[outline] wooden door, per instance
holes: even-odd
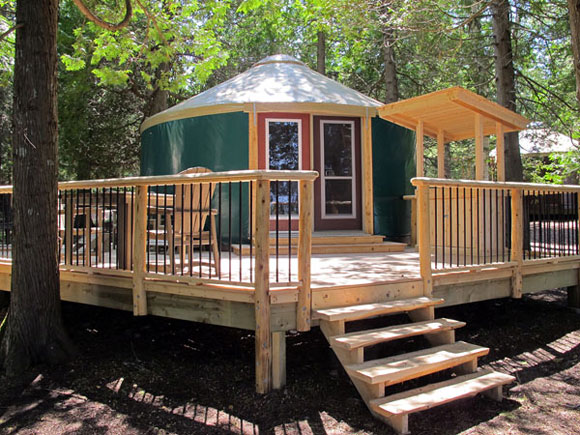
[[[315,230],[360,230],[362,225],[361,162],[360,118],[328,117],[314,117],[314,169],[321,173],[315,184]]]

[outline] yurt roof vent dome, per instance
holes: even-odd
[[[327,110],[334,106],[339,113],[344,107],[378,108],[382,103],[359,92],[349,88],[311,69],[302,62],[291,56],[279,54],[262,59],[246,71],[218,85],[145,120],[142,130],[161,123],[179,119],[209,114],[248,110],[247,104],[296,104],[294,111],[300,110],[300,105],[323,105]]]

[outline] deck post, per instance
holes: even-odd
[[[299,287],[296,322],[298,331],[309,331],[311,320],[311,256],[312,234],[313,204],[313,181],[299,181],[299,188],[300,196],[299,219],[298,262],[298,275]]]
[[[419,184],[417,188],[417,209],[418,229],[417,233],[419,249],[420,271],[423,282],[423,292],[425,296],[432,297],[433,285],[432,279],[431,258],[430,221],[430,206],[429,187],[423,184]]]
[[[148,189],[148,185],[141,185],[136,187],[135,210],[134,218],[135,218],[133,245],[133,260],[134,264],[133,277],[133,312],[135,316],[147,315],[147,302],[146,293],[144,287],[144,282],[146,271],[147,230],[147,209]]]
[[[474,137],[475,135],[475,169],[476,173],[475,180],[484,180],[484,166],[485,162],[484,158],[483,139],[484,141],[483,124],[483,118],[481,114],[477,113],[475,115]]]
[[[445,148],[444,131],[440,128],[437,133],[437,160],[438,178],[445,178]]]
[[[273,385],[272,378],[273,365],[272,352],[272,343],[269,284],[269,241],[270,207],[270,180],[258,180],[256,184],[256,201],[255,262],[255,358],[256,380],[256,391],[262,395],[271,391]]]
[[[374,222],[373,217],[374,213],[373,208],[373,181],[372,140],[372,124],[371,119],[368,115],[363,118],[363,136],[362,151],[363,169],[362,173],[363,179],[363,231],[369,234],[374,234]]]
[[[272,357],[273,362],[272,365],[272,379],[273,389],[282,389],[286,384],[286,342],[285,331],[276,331],[272,333],[273,356]]]
[[[511,296],[514,298],[522,298],[522,293],[523,281],[522,277],[523,255],[523,205],[522,190],[514,187],[511,191],[511,209],[512,217],[511,240],[511,261],[517,262],[513,271],[511,287]]]
[[[506,182],[505,173],[505,140],[503,124],[496,122],[496,151],[497,173],[497,181],[502,182]]]
[[[580,309],[580,269],[578,269],[578,280],[579,284],[567,288],[568,300],[568,306],[572,308],[579,309]]]
[[[416,127],[416,177],[424,177],[424,125],[422,120],[419,120]]]

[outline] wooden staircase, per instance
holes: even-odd
[[[312,238],[312,254],[335,254],[358,253],[404,252],[407,245],[403,243],[389,241],[385,242],[383,236],[363,233],[315,232]],[[287,255],[289,249],[287,232],[280,232],[278,239],[278,254],[283,255]],[[297,252],[298,236],[293,233],[290,242],[293,255]],[[271,235],[270,240],[270,255],[276,254],[276,237]],[[248,255],[250,251],[250,245],[242,245],[242,255]],[[239,246],[233,245],[233,252],[238,256],[240,251]]]
[[[478,370],[477,362],[479,358],[488,354],[489,349],[461,341],[455,343],[455,329],[465,326],[464,322],[444,318],[435,319],[434,308],[444,300],[418,296],[418,298],[317,310],[313,312],[313,317],[319,320],[321,329],[341,363],[373,415],[389,424],[400,434],[408,433],[408,418],[410,414],[481,393],[485,394],[498,401],[502,401],[502,386],[514,381],[515,377],[487,370]],[[423,334],[433,347],[409,353],[369,361],[365,361],[364,348],[381,343],[413,337]],[[413,323],[355,332],[345,333],[345,323],[374,317],[401,313],[407,313]],[[456,375],[448,380],[395,394],[385,395],[387,390],[393,385],[449,369]]]

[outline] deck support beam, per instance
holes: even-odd
[[[272,379],[273,389],[282,389],[286,384],[286,340],[285,331],[277,331],[272,333],[272,351],[273,349],[272,358],[273,362],[272,367]]]
[[[575,285],[577,286],[572,286],[567,288],[568,298],[568,303],[569,307],[577,309],[580,309],[580,285]]]
[[[577,271],[577,285],[573,286],[567,288],[568,298],[568,304],[570,308],[580,309],[580,267]]]
[[[265,394],[271,391],[273,385],[272,378],[272,354],[271,313],[269,287],[269,231],[270,215],[269,211],[270,199],[270,181],[256,181],[256,207],[255,220],[256,224],[255,239],[255,325],[255,359],[256,381],[256,391],[261,394]]]

